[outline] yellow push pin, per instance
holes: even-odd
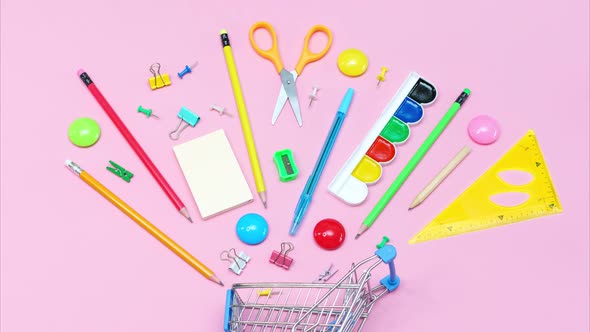
[[[378,81],[377,86],[379,86],[381,82],[385,80],[385,74],[386,74],[388,70],[389,69],[385,67],[381,67],[381,72],[378,76],[377,74],[377,79]]]

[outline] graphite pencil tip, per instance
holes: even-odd
[[[209,278],[208,279],[222,286],[224,286],[224,284],[217,276],[213,274],[214,275],[209,276]]]
[[[267,198],[266,191],[262,191],[260,192],[259,193],[259,194],[261,201],[262,202],[265,209],[267,208]]]
[[[359,238],[361,234],[359,233],[360,234],[356,234],[354,238],[355,240]]]
[[[192,218],[191,218],[187,208],[186,207],[182,207],[179,211],[181,215],[182,215],[192,223],[193,223]]]

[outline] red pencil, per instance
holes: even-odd
[[[88,89],[95,98],[129,144],[163,190],[179,212],[191,222],[193,222],[184,204],[177,195],[148,156],[122,121],[101,93],[85,71],[80,69],[77,73]]]

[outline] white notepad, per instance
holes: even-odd
[[[204,219],[242,205],[253,200],[252,194],[223,129],[217,131],[176,146],[173,149],[179,164],[195,200],[201,216]]]

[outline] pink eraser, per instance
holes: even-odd
[[[77,75],[79,76],[86,71],[84,69],[80,69],[77,71]]]

